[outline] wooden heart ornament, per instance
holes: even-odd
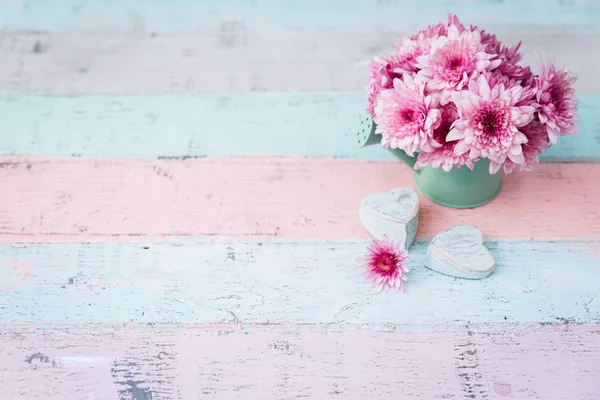
[[[386,193],[375,194],[366,196],[361,200],[359,208],[359,217],[361,222],[370,234],[380,241],[385,234],[391,240],[402,243],[407,250],[412,244],[415,238],[418,226],[419,208],[419,197],[416,191],[412,188],[398,188]]]
[[[426,256],[426,266],[435,271],[447,275],[460,278],[471,279],[481,279],[490,275],[495,270],[495,261],[492,255],[483,243],[483,236],[480,230],[472,226],[456,226],[438,234],[429,245]]]

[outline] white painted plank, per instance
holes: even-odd
[[[357,258],[365,254],[367,242],[213,242],[207,239],[195,244],[77,244],[0,246],[0,275],[2,303],[0,310],[0,324],[145,323],[171,324],[188,323],[237,322],[243,326],[258,323],[309,323],[382,324],[390,322],[399,329],[430,329],[462,326],[467,320],[472,324],[513,324],[570,322],[585,323],[600,323],[600,308],[598,282],[600,278],[600,256],[595,243],[509,242],[486,243],[497,261],[496,271],[487,279],[476,281],[456,279],[433,272],[423,265],[427,243],[416,243],[411,247],[408,265],[411,271],[403,294],[385,293],[378,296],[354,268]]]
[[[388,55],[393,43],[412,30],[356,29],[286,30],[275,34],[254,30],[236,30],[221,32],[207,30],[196,33],[84,33],[0,32],[0,90],[61,94],[145,94],[274,91],[362,91],[368,85],[369,75],[368,65],[375,55]],[[600,37],[576,27],[572,29],[553,26],[502,25],[489,27],[508,45],[523,41],[524,64],[536,66],[536,51],[543,57],[554,57],[558,63],[566,65],[579,76],[575,86],[579,92],[596,93],[600,91],[600,79],[595,66],[600,64],[600,52],[590,50],[600,48]]]

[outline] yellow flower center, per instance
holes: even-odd
[[[385,262],[381,262],[378,266],[379,269],[386,272],[390,270],[391,267],[386,263]]]

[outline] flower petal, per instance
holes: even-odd
[[[502,165],[491,160],[490,159],[489,169],[489,173],[492,175],[496,174],[500,169]]]
[[[554,145],[556,144],[558,139],[558,135],[553,131],[549,129],[548,130],[548,135],[550,142]]]
[[[454,128],[455,129],[451,129],[446,137],[446,141],[453,141],[461,139],[465,137],[465,131],[464,131]]]
[[[470,150],[469,144],[464,141],[459,141],[454,148],[454,154],[458,156],[459,156],[466,153]]]
[[[516,164],[522,164],[526,161],[522,152],[517,153],[519,154],[514,154],[511,152],[508,153],[508,158],[513,162]],[[519,148],[521,147],[519,146],[518,146]]]
[[[502,60],[501,59],[497,59],[495,60],[490,62],[490,65],[488,67],[489,70],[493,70],[497,68],[502,62]]]
[[[516,155],[522,154],[522,149],[521,145],[514,145],[510,148],[509,153],[509,154]]]

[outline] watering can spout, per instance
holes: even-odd
[[[381,135],[376,133],[376,126],[370,115],[361,121],[359,129],[357,133],[359,147],[362,148],[381,143]],[[401,161],[408,165],[409,167],[414,168],[416,157],[410,156],[400,149],[395,149],[387,148],[391,153]]]
[[[377,127],[371,117],[366,117],[361,120],[359,128],[357,135],[359,147],[363,148],[371,145],[380,144],[381,140],[381,135],[375,133]]]

